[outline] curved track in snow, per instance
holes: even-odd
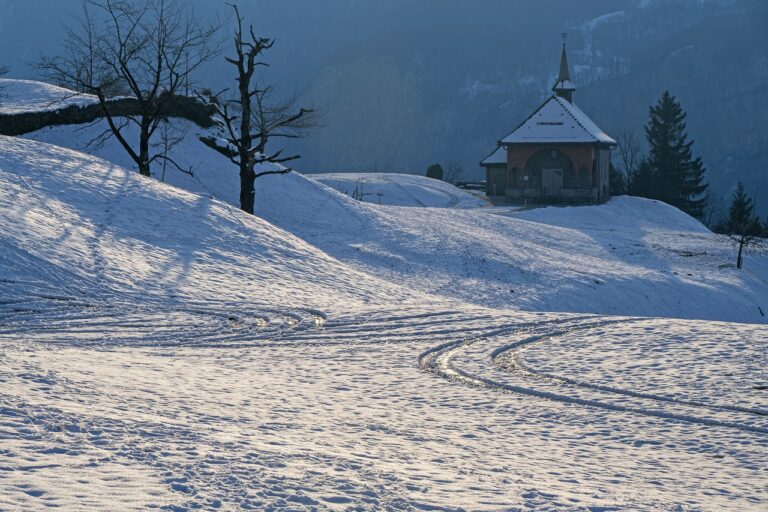
[[[768,434],[766,412],[761,409],[707,404],[703,402],[680,400],[657,394],[636,392],[608,386],[603,386],[538,372],[523,362],[518,352],[527,346],[555,337],[566,337],[574,331],[589,330],[623,322],[635,322],[639,319],[623,318],[603,320],[597,317],[577,317],[568,319],[520,325],[500,329],[490,335],[449,342],[435,347],[420,355],[419,364],[425,370],[452,381],[496,391],[509,392],[566,403],[716,427],[730,428],[748,432]],[[513,339],[499,346],[499,340],[508,340]]]
[[[308,308],[277,308],[273,306],[185,302],[177,304],[133,297],[122,299],[100,300],[99,296],[86,298],[75,295],[56,294],[36,289],[34,282],[23,283],[15,282],[1,283],[18,287],[23,284],[29,289],[23,293],[5,297],[0,303],[0,338],[12,339],[58,345],[105,347],[133,346],[137,347],[204,346],[228,347],[250,342],[284,338],[288,333],[316,329],[326,322],[324,313]]]
[[[582,388],[622,395],[629,397],[665,402],[691,407],[721,411],[750,414],[758,416],[768,416],[768,410],[757,408],[708,403],[699,401],[678,399],[663,395],[630,390],[612,386],[601,385],[567,377],[549,372],[543,372],[526,363],[518,347],[510,348],[506,347],[495,353],[493,361],[496,365],[512,372],[523,372],[534,378],[545,381],[556,382],[566,385],[570,385]],[[547,338],[539,338],[537,342],[544,342]]]

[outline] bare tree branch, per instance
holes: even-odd
[[[142,175],[151,176],[150,164],[158,159],[151,153],[151,140],[164,119],[168,103],[181,92],[183,86],[188,84],[191,76],[201,65],[215,56],[221,48],[214,38],[217,27],[199,24],[188,5],[177,0],[82,0],[82,13],[67,30],[62,44],[63,56],[42,59],[37,67],[46,75],[61,84],[77,91],[96,95],[108,124],[114,136],[135,163]],[[125,123],[117,122],[109,107],[109,99],[117,95],[126,95],[138,101],[138,115],[127,118],[139,128],[138,148],[131,144],[124,133]]]
[[[631,189],[632,180],[642,159],[640,144],[640,138],[636,131],[627,127],[619,127],[613,131],[617,144],[617,150],[619,163],[618,168],[624,176],[627,187]]]
[[[281,102],[273,99],[273,86],[260,86],[255,74],[257,68],[269,66],[261,58],[262,54],[274,46],[274,39],[257,37],[252,26],[245,30],[244,19],[236,5],[230,4],[235,13],[234,56],[226,56],[225,60],[237,69],[237,91],[233,96],[224,97],[224,91],[216,95],[210,91],[203,95],[207,101],[214,105],[223,126],[223,135],[220,139],[205,137],[201,139],[204,144],[225,156],[240,168],[240,200],[241,210],[254,214],[255,190],[255,180],[266,175],[286,174],[291,171],[278,165],[298,159],[300,155],[282,156],[282,149],[272,153],[266,152],[270,140],[300,138],[316,124],[313,118],[314,110],[296,107],[297,99],[293,97]],[[274,168],[259,170],[255,167],[270,163]]]

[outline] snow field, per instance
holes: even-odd
[[[257,180],[256,213],[269,223],[293,235],[362,274],[374,275],[399,287],[402,283],[444,300],[531,311],[551,311],[768,323],[768,260],[748,255],[743,273],[733,268],[734,248],[693,219],[662,203],[632,197],[613,198],[608,204],[591,207],[552,207],[522,212],[500,213],[498,209],[473,207],[481,205],[475,197],[448,184],[418,176],[391,174],[355,174],[305,175],[291,173]],[[202,145],[196,137],[213,134],[185,121],[174,121],[172,131],[185,137],[169,154],[187,173],[170,166],[155,168],[156,177],[183,189],[237,206],[239,185],[236,169],[224,157]],[[58,126],[44,129],[24,137],[79,150],[88,150],[115,164],[131,169],[132,164],[114,139],[94,148],[88,144],[107,128],[102,122],[86,126]],[[381,191],[383,207],[369,195],[356,202],[350,195],[360,180],[365,182],[362,190]],[[386,206],[387,201],[417,207],[418,209]]]
[[[98,449],[99,457],[91,463],[141,467],[148,489],[156,481],[166,486],[165,494],[137,493],[125,505],[130,510],[171,503],[178,508],[340,510],[353,506],[362,510],[495,510],[512,508],[544,510],[645,509],[759,509],[765,497],[765,434],[570,402],[522,393],[504,393],[489,385],[467,386],[438,379],[418,367],[419,355],[431,352],[436,341],[464,344],[468,338],[499,347],[534,333],[554,333],[608,323],[598,318],[543,315],[503,315],[485,310],[463,312],[427,311],[422,308],[395,313],[385,310],[339,317],[318,330],[308,330],[278,346],[158,349],[121,346],[96,350],[74,344],[29,352],[27,343],[6,343],[2,375],[5,393],[15,397],[12,407],[2,409],[3,425],[58,431],[49,444],[8,442],[3,466],[33,473],[35,485],[22,488],[21,478],[5,483],[5,506],[71,503],[60,491],[92,477],[95,467],[76,474],[78,455]],[[495,367],[490,357],[457,361],[463,371],[487,372]],[[37,467],[43,447],[61,451],[57,468]],[[520,385],[537,389],[537,379],[524,379]],[[52,484],[52,471],[64,482],[62,488]]]
[[[679,404],[699,404],[702,408],[747,413],[753,418],[752,423],[768,426],[768,394],[757,389],[768,384],[768,339],[762,326],[746,324],[720,324],[693,322],[653,320],[614,323],[599,329],[572,332],[564,336],[551,338],[518,351],[519,365],[528,371],[553,379],[566,379],[579,385],[596,386],[621,392],[642,395],[656,395],[656,399]]]

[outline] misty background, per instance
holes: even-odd
[[[478,162],[489,154],[497,141],[511,131],[548,96],[558,70],[562,31],[568,33],[569,60],[576,87],[575,102],[609,133],[633,127],[642,140],[648,109],[667,88],[688,112],[688,135],[695,140],[694,153],[702,155],[715,193],[727,195],[740,179],[757,195],[758,211],[768,213],[768,3],[761,0],[509,0],[242,0],[237,3],[258,35],[276,38],[276,46],[265,55],[271,66],[265,76],[286,96],[298,92],[304,104],[322,111],[323,127],[289,147],[303,156],[294,167],[304,172],[374,171],[423,173],[431,163],[463,165],[468,180],[481,178]],[[80,10],[80,0],[0,0],[0,64],[10,67],[10,78],[40,78],[32,65],[42,55],[56,55],[65,24]],[[225,22],[223,37],[230,35],[231,9],[224,0],[187,0],[201,17]],[[198,85],[219,89],[233,85],[233,69],[221,59],[208,65],[197,78]],[[224,46],[226,55],[231,45],[227,39]]]

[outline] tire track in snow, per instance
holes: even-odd
[[[489,359],[485,366],[509,372],[509,367],[497,363],[501,354],[507,354],[531,344],[556,336],[563,336],[576,330],[593,329],[616,323],[637,321],[641,320],[628,318],[594,321],[597,317],[592,316],[541,322],[537,324],[524,324],[500,329],[483,337],[475,337],[462,341],[453,341],[431,348],[419,356],[419,365],[425,370],[452,381],[497,391],[510,392],[559,402],[665,419],[716,427],[730,428],[752,433],[768,434],[768,428],[737,422],[697,416],[609,402],[600,399],[586,398],[534,387],[526,383],[515,384],[488,377],[462,369],[455,363],[458,356],[474,345],[484,342],[489,343],[495,338],[528,332],[533,335],[526,338],[483,353]],[[585,389],[623,396],[612,389],[597,389],[593,387],[583,387]],[[561,381],[553,381],[560,387],[580,387],[570,382]],[[657,402],[655,395],[640,397],[633,397]],[[669,400],[665,402],[689,406],[679,401]],[[521,376],[535,376],[526,371],[520,371]],[[700,404],[707,408],[712,408],[704,404]],[[544,376],[537,376],[539,381]]]
[[[48,344],[97,347],[142,346],[193,346],[228,347],[247,340],[286,337],[289,333],[320,328],[326,321],[325,315],[315,309],[299,308],[252,307],[247,309],[231,305],[191,304],[187,305],[155,304],[138,304],[129,301],[120,302],[113,299],[109,304],[95,304],[72,300],[65,304],[28,297],[22,299],[23,307],[16,304],[0,308],[0,339],[20,339]]]
[[[414,195],[409,190],[396,180],[386,178],[382,180],[392,184],[399,189],[406,195],[416,202],[419,206],[423,207],[427,206]]]
[[[509,371],[517,371],[524,372],[535,378],[579,387],[594,390],[623,395],[636,398],[646,399],[700,408],[750,414],[760,416],[768,416],[768,411],[754,408],[716,404],[712,404],[696,401],[678,399],[662,395],[634,391],[616,387],[595,384],[546,372],[542,372],[524,363],[521,353],[515,349],[521,347],[516,347],[494,352],[493,359],[494,364]],[[539,338],[536,342],[543,342],[553,336]]]

